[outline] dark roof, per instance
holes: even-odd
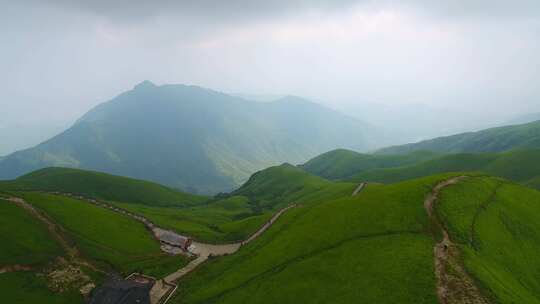
[[[120,279],[111,279],[95,290],[92,294],[92,297],[89,303],[92,304],[150,304],[150,299],[149,292],[152,286],[151,284],[143,284],[132,281]]]
[[[188,241],[188,238],[177,234],[173,232],[165,231],[159,238],[160,240],[169,244],[174,245],[185,246]]]

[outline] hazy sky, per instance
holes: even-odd
[[[0,108],[2,112],[0,126],[14,123],[73,120],[96,104],[107,100],[145,79],[161,84],[166,83],[196,84],[222,91],[255,94],[293,94],[313,98],[336,108],[359,112],[363,103],[391,105],[423,104],[438,108],[468,109],[474,117],[493,117],[540,110],[540,0],[456,0],[306,1],[283,0],[265,1],[172,1],[103,0],[13,1],[0,0]]]

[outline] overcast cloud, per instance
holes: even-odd
[[[0,129],[9,125],[53,121],[57,124],[72,121],[98,103],[104,102],[146,78],[158,84],[171,83],[195,84],[227,92],[254,94],[292,94],[308,97],[355,115],[381,104],[398,108],[410,104],[421,105],[460,116],[460,124],[465,117],[472,126],[504,119],[522,113],[540,111],[540,0],[509,1],[483,0],[440,1],[433,0],[383,1],[203,1],[109,1],[43,0],[39,1],[1,1],[0,20],[0,107],[2,114]]]

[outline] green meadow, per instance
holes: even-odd
[[[57,256],[63,255],[62,249],[48,232],[44,224],[35,219],[25,210],[11,202],[0,200],[0,235],[2,240],[2,244],[0,252],[0,266],[17,264],[32,265],[36,264],[41,265],[53,259]]]
[[[180,287],[172,303],[437,303],[433,248],[440,236],[427,216],[423,202],[436,184],[451,177],[466,174],[467,178],[442,190],[440,197],[435,206],[436,215],[448,230],[451,238],[459,247],[461,261],[484,295],[494,303],[540,303],[540,255],[540,192],[505,179],[474,173],[446,173],[386,184],[370,183],[356,196],[351,195],[358,183],[332,181],[310,174],[298,167],[286,164],[266,169],[253,175],[241,188],[229,194],[222,194],[190,206],[161,206],[138,203],[107,201],[113,204],[145,216],[160,225],[211,243],[224,243],[245,239],[281,208],[293,203],[299,206],[288,211],[266,232],[233,255],[212,258],[180,281]],[[74,198],[31,191],[15,193],[49,216],[81,252],[83,256],[105,269],[120,271],[123,275],[137,270],[160,278],[187,264],[186,258],[162,254],[157,242],[143,224],[128,217]],[[2,235],[10,236],[9,252],[0,256],[5,264],[27,261],[38,264],[43,263],[62,253],[43,226],[13,204],[2,201]],[[31,272],[0,275],[0,289],[13,288],[18,290],[6,292],[14,302],[25,297],[19,290],[37,290],[33,293],[45,303],[76,303],[78,295],[70,293],[55,294],[46,289],[44,279]],[[498,154],[475,155],[476,165],[497,167],[504,163]],[[22,222],[27,226],[23,231],[35,231],[30,235],[8,233]],[[40,252],[33,256],[24,256],[28,252]]]
[[[88,197],[98,199],[108,200],[154,206],[187,206],[196,205],[206,200],[206,197],[186,193],[151,182],[97,172],[68,168],[56,168],[52,167],[39,170],[22,176],[12,181],[0,181],[0,189],[14,190],[25,191],[23,190],[74,193]]]
[[[179,303],[238,303],[242,302],[281,303],[315,302],[350,303],[432,303],[436,301],[432,254],[434,242],[428,219],[423,206],[424,197],[435,183],[449,176],[438,176],[392,185],[370,185],[356,197],[347,196],[293,209],[289,211],[261,237],[234,255],[212,260],[182,281],[182,291],[175,300]]]
[[[16,272],[12,273],[8,273],[0,274],[0,292],[3,303],[18,304],[26,304],[30,303],[43,304],[64,304],[83,303],[83,299],[77,290],[68,291],[61,293],[57,293],[50,291],[47,287],[45,278],[32,272]]]
[[[67,235],[87,258],[98,262],[105,266],[109,266],[126,274],[135,271],[141,271],[155,275],[163,275],[178,269],[188,261],[182,256],[170,257],[160,251],[160,244],[140,222],[106,209],[78,200],[62,196],[32,192],[27,193],[20,193],[25,200],[44,212],[66,231]]]
[[[370,170],[359,173],[347,179],[353,182],[365,181],[387,183],[394,183],[420,177],[449,172],[476,171],[495,176],[503,177],[527,185],[535,187],[539,187],[538,179],[540,176],[540,150],[517,150],[513,151],[500,153],[477,153],[479,154],[466,153],[447,155],[412,165],[403,167]]]
[[[437,210],[440,217],[444,218],[452,239],[458,242],[466,268],[494,303],[540,303],[540,233],[540,192],[507,181],[489,177],[484,177],[465,180],[443,191]]]

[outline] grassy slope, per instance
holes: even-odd
[[[51,260],[55,257],[63,254],[62,249],[49,234],[45,226],[32,217],[23,209],[10,202],[0,200],[0,237],[2,241],[2,247],[0,251],[0,266],[6,265],[19,264],[29,265],[30,264],[42,264]]]
[[[54,293],[48,289],[44,278],[30,272],[16,272],[14,273],[8,273],[0,274],[0,295],[1,293],[3,303],[18,304],[36,303],[43,304],[62,304],[83,303],[83,300],[78,291],[74,290],[62,293]]]
[[[530,180],[526,183],[526,185],[533,188],[540,189],[540,177],[536,177],[538,178],[534,178]]]
[[[360,195],[353,197],[349,194],[336,199],[328,197],[323,202],[293,209],[285,214],[274,226],[255,242],[243,248],[235,255],[211,261],[181,282],[182,290],[176,301],[180,303],[238,303],[245,302],[268,303],[370,303],[436,303],[432,253],[433,242],[427,217],[422,203],[426,194],[436,182],[447,177],[438,176],[392,185],[370,185]]]
[[[156,184],[94,172],[71,169],[50,168],[35,172],[11,182],[3,183],[3,189],[13,189],[41,190],[69,192],[107,199],[111,203],[133,212],[146,216],[158,225],[175,230],[206,242],[219,243],[243,240],[258,229],[276,210],[298,200],[310,203],[320,201],[328,196],[349,195],[355,185],[346,183],[336,185],[319,177],[313,176],[294,166],[286,164],[267,169],[255,174],[248,182],[233,194],[220,196],[214,199],[201,202],[202,197],[188,196],[198,202],[186,206],[181,202],[171,207],[169,203],[175,198],[182,199],[184,194]],[[130,200],[135,200],[135,204]]]
[[[501,180],[486,177],[466,180],[443,191],[440,204],[436,207],[440,217],[444,219],[450,233],[451,238],[458,242],[463,252],[462,256],[467,269],[479,282],[489,296],[499,303],[540,303],[540,253],[540,192]]]
[[[417,151],[409,154],[401,155],[381,155],[365,154],[343,149],[338,149],[320,155],[310,160],[306,163],[300,166],[306,171],[315,175],[332,180],[343,179],[368,170],[406,166],[430,159],[435,158],[438,154],[430,152]]]
[[[211,204],[189,208],[152,207],[139,205],[127,204],[115,204],[132,212],[143,215],[159,225],[193,237],[198,240],[213,243],[219,243],[235,241],[244,239],[256,230],[271,216],[271,212],[258,213],[254,213],[249,205],[246,197],[238,196],[233,196]]]
[[[519,148],[540,148],[540,121],[529,123],[488,129],[476,132],[472,132],[437,138],[416,143],[386,148],[379,151],[380,154],[399,154],[408,153],[412,151],[427,150],[442,153],[481,152],[501,152]]]
[[[312,175],[301,169],[289,164],[284,164],[279,166],[271,167],[253,174],[251,178],[240,188],[232,194],[239,195],[247,197],[253,205],[260,209],[273,209],[280,208],[295,202],[317,202],[341,193],[354,190],[354,185],[348,183],[336,184],[322,178]]]
[[[94,206],[88,203],[60,196],[31,192],[33,193],[20,193],[24,199],[43,211],[67,231],[68,236],[73,240],[84,255],[94,260],[106,263],[123,272],[127,273],[137,270],[143,270],[146,274],[157,275],[163,275],[182,266],[187,261],[182,257],[169,257],[160,251],[159,244],[151,235],[141,223],[106,209]]]
[[[0,188],[6,189],[56,191],[75,193],[94,198],[132,203],[155,206],[189,206],[199,204],[207,199],[202,196],[198,196],[181,192],[155,183],[97,172],[65,168],[46,168],[25,175],[13,181],[5,182],[0,182]]]
[[[121,207],[143,215],[160,225],[191,236],[199,240],[214,243],[232,242],[245,239],[267,221],[276,210],[286,206],[293,202],[307,204],[317,203],[330,197],[334,198],[349,195],[356,185],[348,183],[333,183],[312,175],[292,165],[284,164],[284,165],[272,167],[254,174],[250,180],[239,189],[230,195],[225,195],[203,204],[188,208],[161,208],[128,204],[117,204]]]
[[[540,177],[540,150],[519,150],[497,154],[490,153],[470,154],[461,154],[449,155],[410,166],[406,167],[374,170],[361,173],[349,179],[356,182],[365,181],[388,183],[397,182],[414,178],[447,172],[470,171],[481,171],[491,175],[499,176],[511,179],[515,181],[535,185],[534,179]]]

